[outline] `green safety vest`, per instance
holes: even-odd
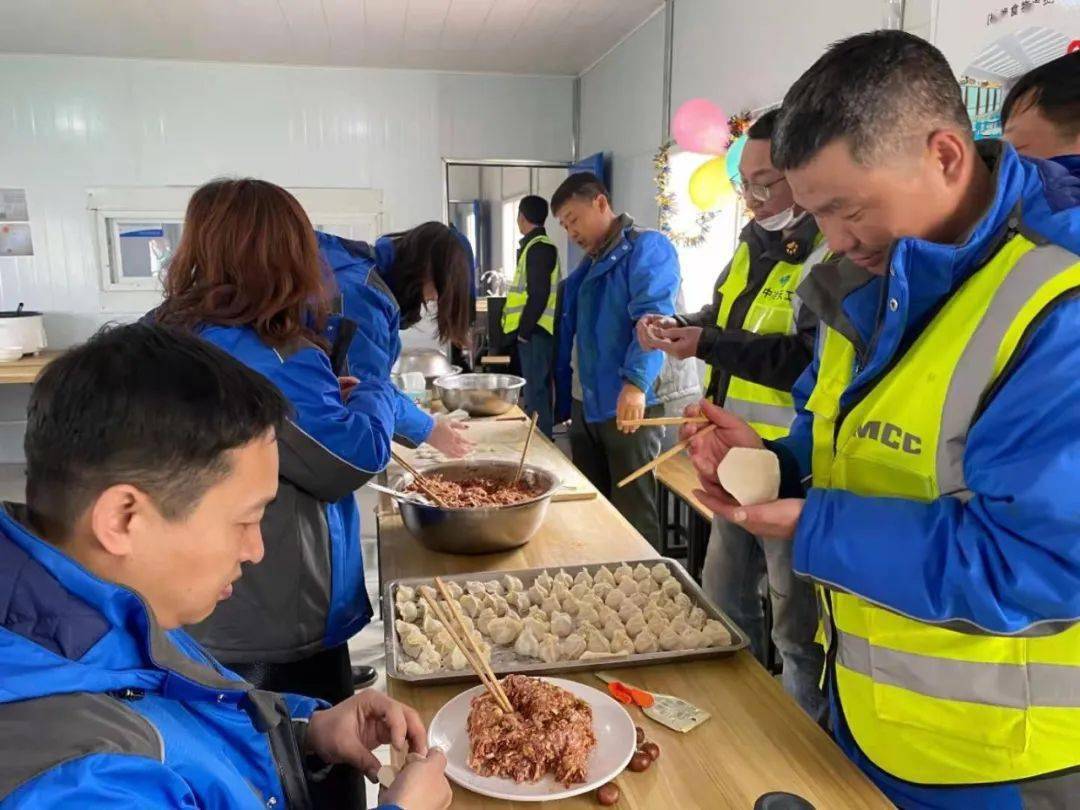
[[[828,647],[842,712],[857,744],[878,767],[900,779],[929,786],[1011,782],[1076,767],[1080,762],[1080,624],[1048,622],[1017,635],[1003,636],[964,626],[931,624],[898,614],[853,594],[818,586],[823,608],[822,634]],[[819,376],[806,408],[813,416],[812,486],[845,490],[867,497],[886,497],[928,502],[945,496],[968,500],[963,464],[967,433],[1015,355],[1026,331],[1062,293],[1080,287],[1080,260],[1061,247],[1036,243],[1023,234],[1009,236],[995,255],[960,287],[901,358],[847,413],[840,414],[840,396],[852,382],[856,351],[849,340],[823,323],[819,332]]]
[[[513,282],[507,296],[502,315],[501,327],[504,334],[510,334],[519,328],[522,313],[528,299],[526,261],[528,252],[534,245],[542,243],[555,247],[554,243],[547,235],[541,234],[528,241],[519,256]],[[538,326],[553,335],[555,331],[554,323],[557,289],[560,278],[560,267],[556,253],[556,262],[552,272],[549,296],[543,313],[538,321]]]
[[[740,242],[727,273],[717,290],[722,298],[715,323],[722,329],[732,327],[759,334],[796,334],[796,316],[795,293],[800,283],[812,267],[822,259],[826,251],[821,234],[815,240],[815,248],[802,263],[777,262],[747,311],[741,324],[730,323],[731,308],[749,284],[750,252],[747,241]],[[790,391],[773,388],[733,375],[729,379],[723,407],[743,418],[765,439],[777,439],[787,435],[795,415],[794,404]],[[711,365],[706,371],[705,386],[707,391],[713,372]]]

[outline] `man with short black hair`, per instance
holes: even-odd
[[[0,642],[0,729],[0,805],[7,807],[312,807],[307,785],[335,763],[349,763],[374,778],[380,765],[371,750],[384,743],[412,748],[421,758],[404,769],[384,796],[389,806],[445,808],[451,800],[441,752],[427,750],[425,729],[415,711],[371,689],[333,707],[307,697],[259,691],[211,658],[181,627],[204,620],[230,593],[245,564],[258,564],[264,553],[259,521],[278,490],[277,432],[286,426],[287,403],[271,382],[198,337],[167,327],[139,324],[108,329],[49,364],[31,392],[26,435],[27,507],[8,505],[0,515]]]
[[[560,278],[560,268],[557,248],[546,232],[545,225],[549,210],[547,201],[536,195],[527,195],[518,203],[517,226],[522,236],[518,248],[516,269],[503,311],[501,325],[504,335],[515,342],[522,375],[525,379],[523,404],[527,414],[538,414],[538,427],[551,439],[553,432],[553,408],[551,378],[554,353],[556,294]]]
[[[557,422],[572,416],[570,435],[573,462],[651,544],[659,543],[654,474],[650,473],[621,488],[616,483],[660,454],[663,429],[654,426],[640,427],[635,422],[646,416],[660,416],[665,395],[661,373],[664,363],[663,352],[643,349],[634,336],[635,321],[650,313],[673,316],[680,283],[679,258],[667,237],[657,231],[637,228],[628,214],[615,215],[606,186],[595,175],[587,172],[570,174],[553,195],[551,209],[572,240],[587,254],[565,283],[558,344],[556,378]]]
[[[1046,63],[1028,72],[1012,85],[1001,108],[1001,122],[1004,129],[1004,137],[1023,155],[1047,159],[1069,156],[1080,162],[1080,147],[1080,49]]]
[[[1080,178],[1055,161],[1027,161],[1002,141],[975,141],[952,69],[936,47],[904,31],[882,31],[854,36],[831,47],[786,93],[773,141],[773,163],[785,173],[797,203],[815,216],[831,248],[846,255],[838,265],[818,265],[798,292],[822,320],[814,361],[794,389],[797,415],[789,437],[765,443],[744,421],[704,401],[701,407],[717,428],[699,437],[697,424],[686,428],[705,503],[754,534],[793,544],[794,570],[818,586],[826,645],[826,675],[837,742],[894,802],[904,808],[1075,807],[1080,758],[1080,499],[1080,342]],[[716,466],[732,446],[773,450],[782,473],[779,499],[755,506],[736,505],[716,482]]]

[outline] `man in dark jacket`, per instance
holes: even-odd
[[[646,348],[658,348],[678,358],[697,357],[707,362],[706,394],[711,400],[746,418],[763,438],[776,439],[786,435],[795,415],[790,390],[812,359],[817,319],[793,293],[810,268],[824,257],[826,249],[815,221],[795,205],[784,175],[774,167],[768,154],[778,110],[765,113],[750,128],[740,162],[740,177],[735,180],[755,218],[743,229],[736,252],[718,280],[713,302],[699,312],[667,318],[653,314],[638,321],[638,338]],[[772,637],[783,661],[784,688],[818,721],[825,712],[825,699],[818,685],[823,653],[814,640],[817,613],[812,587],[793,576],[789,545],[765,542],[726,520],[715,517],[702,574],[705,591],[750,635],[753,652],[764,662],[767,638],[757,583],[767,574],[773,616]]]
[[[443,810],[452,800],[442,753],[427,749],[425,729],[415,711],[374,690],[363,690],[334,707],[313,698],[259,690],[216,661],[183,629],[210,616],[218,602],[229,598],[243,568],[258,563],[265,553],[259,522],[278,489],[277,431],[286,423],[287,401],[272,383],[205,340],[165,327],[137,324],[105,331],[52,363],[33,388],[26,425],[27,503],[0,509],[0,683],[0,807],[114,807],[312,808],[310,788],[332,770],[355,766],[374,779],[380,766],[371,749],[387,743],[417,754],[384,794],[385,807]]]
[[[528,414],[538,413],[538,426],[550,439],[553,429],[553,408],[551,380],[554,350],[556,292],[560,278],[560,268],[557,248],[546,232],[544,225],[548,215],[549,205],[543,198],[535,195],[528,195],[520,200],[517,219],[518,228],[522,235],[517,254],[517,266],[502,315],[502,332],[515,342],[522,373],[526,381],[524,389],[524,407]]]

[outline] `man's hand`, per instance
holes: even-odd
[[[688,406],[683,415],[690,417],[706,416],[709,420],[708,424],[692,423],[685,424],[680,430],[679,440],[691,440],[688,449],[690,459],[703,483],[716,483],[716,468],[732,447],[760,448],[764,446],[761,438],[747,423],[737,416],[703,399],[699,404]],[[709,424],[715,425],[715,429],[702,433]]]
[[[436,423],[426,441],[430,445],[451,458],[459,458],[464,456],[476,446],[464,435],[464,431],[468,430],[468,426],[457,421],[444,418],[440,416],[436,418]]]
[[[669,328],[655,328],[651,331],[652,336],[651,345],[646,348],[659,349],[670,356],[680,359],[687,359],[696,356],[699,343],[703,331],[702,327],[691,326],[685,327],[674,326]]]
[[[347,763],[359,769],[372,781],[376,781],[380,763],[371,750],[388,742],[396,749],[413,751],[422,755],[427,755],[427,734],[419,715],[411,708],[374,689],[365,689],[332,708],[315,712],[310,718],[306,741],[309,751],[328,763]]]
[[[646,397],[644,392],[632,383],[624,383],[617,401],[616,423],[619,430],[624,433],[631,434],[639,429],[639,425],[624,425],[623,422],[639,420],[644,417],[646,405]]]
[[[745,529],[751,534],[773,540],[792,540],[805,502],[805,499],[781,499],[766,503],[752,506],[740,506],[717,482],[707,482],[702,478],[702,489],[693,492],[701,503],[710,508],[720,517]]]
[[[349,396],[352,391],[359,383],[359,379],[351,376],[338,377],[340,395],[343,402],[347,401]]]
[[[391,786],[383,791],[380,796],[380,804],[392,804],[408,810],[444,810],[451,805],[452,791],[445,776],[446,758],[441,749],[433,748],[423,759],[412,758],[398,774]]]
[[[648,314],[638,320],[635,328],[638,341],[642,348],[649,350],[659,348],[659,346],[653,345],[656,340],[656,332],[658,328],[673,328],[678,326],[678,322],[673,317],[656,314]]]

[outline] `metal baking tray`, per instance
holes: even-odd
[[[613,568],[625,564],[632,568],[641,563],[649,567],[663,561],[680,583],[694,605],[702,608],[709,619],[720,620],[731,635],[733,643],[728,646],[693,650],[661,651],[581,661],[562,661],[550,664],[534,659],[523,660],[511,649],[493,645],[491,666],[495,673],[555,674],[694,660],[731,654],[750,645],[748,638],[731,619],[711,602],[681,564],[669,558],[654,557],[645,559],[621,560],[585,565],[477,572],[453,575],[440,575],[444,582],[456,582],[462,586],[469,581],[486,582],[510,574],[521,579],[527,589],[544,570],[553,575],[561,569],[573,576],[583,569],[593,575],[604,565]],[[432,577],[410,577],[384,583],[382,598],[387,656],[387,675],[402,681],[435,685],[474,681],[476,677],[471,669],[456,671],[443,670],[425,675],[409,675],[401,672],[399,663],[407,659],[402,649],[395,629],[396,613],[396,589],[400,586],[434,585]]]

